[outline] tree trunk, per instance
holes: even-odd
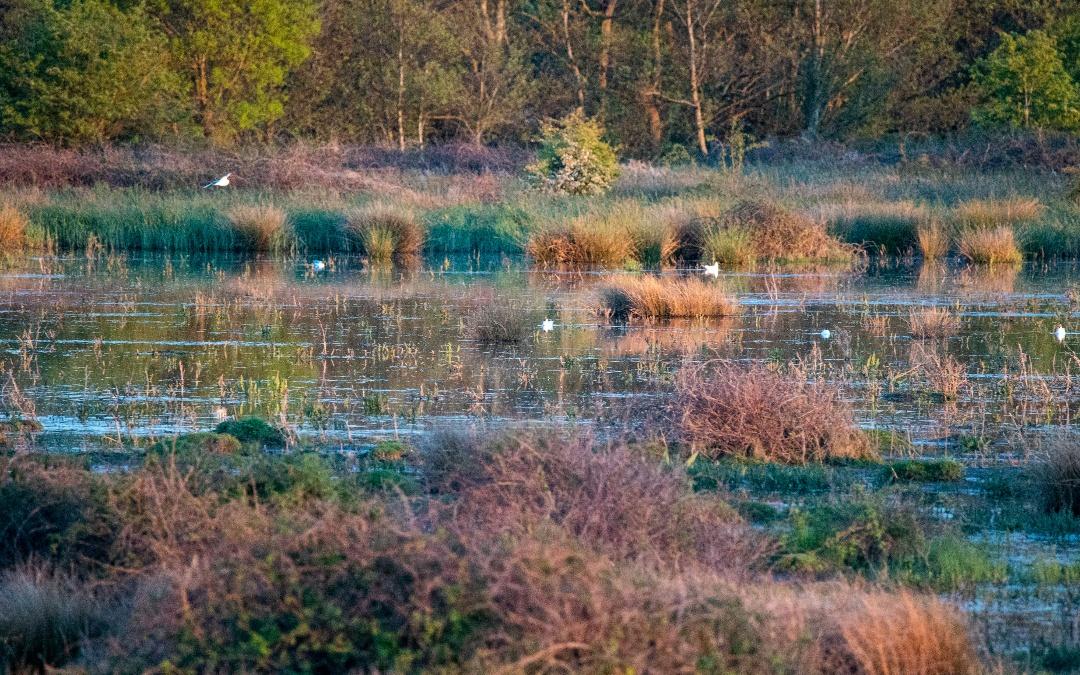
[[[397,52],[398,64],[397,120],[398,132],[398,139],[399,151],[403,153],[406,148],[405,125],[405,72],[404,49],[404,22],[402,21],[399,27],[398,54]]]
[[[570,34],[569,25],[570,7],[569,0],[563,0],[562,9],[563,36],[568,60],[571,70],[574,74],[576,83],[578,105],[583,111],[585,103],[584,77],[577,63],[574,53]]]
[[[814,14],[812,24],[812,44],[810,58],[806,73],[805,98],[804,103],[805,125],[805,136],[812,138],[817,138],[819,132],[826,96],[823,71],[825,46],[823,19],[823,0],[814,0]]]
[[[213,133],[214,121],[209,99],[209,93],[207,60],[204,55],[198,57],[195,64],[196,76],[196,103],[205,137],[211,137]]]
[[[654,151],[659,150],[663,135],[662,118],[658,103],[661,90],[662,78],[662,53],[661,32],[662,18],[665,6],[665,0],[656,0],[654,8],[653,22],[651,36],[653,57],[652,72],[650,88],[643,93],[643,101],[649,126],[649,131]]]
[[[602,93],[606,92],[608,84],[608,75],[611,57],[611,47],[613,28],[613,21],[616,8],[617,0],[608,0],[604,8],[603,18],[601,24],[599,62],[599,87]]]
[[[689,54],[689,71],[691,94],[691,102],[694,112],[696,136],[699,151],[703,157],[708,155],[708,151],[701,100],[699,75],[697,65],[697,50],[693,16],[694,0],[687,0],[685,19],[687,31]]]

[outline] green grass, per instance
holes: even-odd
[[[902,460],[889,463],[884,467],[883,472],[886,481],[901,482],[938,482],[957,481],[962,479],[964,474],[964,467],[960,462],[950,459],[931,459],[927,460]]]

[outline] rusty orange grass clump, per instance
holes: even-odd
[[[851,407],[842,400],[836,388],[813,381],[799,372],[781,373],[758,364],[746,366],[725,360],[684,367],[676,376],[676,395],[672,405],[678,433],[688,446],[708,457],[734,456],[793,464],[871,457],[872,451],[866,437],[855,425]]]
[[[626,276],[615,280],[600,290],[600,309],[616,320],[690,318],[732,316],[737,310],[737,302],[727,294],[722,287],[696,278],[674,279],[651,276],[632,277]]]
[[[10,251],[22,248],[26,243],[26,235],[29,222],[25,215],[14,206],[3,203],[0,207],[0,250]]]

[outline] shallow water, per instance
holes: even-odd
[[[434,424],[591,421],[618,411],[630,397],[663,401],[670,389],[671,374],[682,362],[715,358],[797,361],[815,376],[841,384],[863,426],[897,430],[918,443],[970,452],[984,452],[982,443],[963,442],[966,436],[993,438],[1005,430],[1069,424],[1077,397],[1071,375],[1079,366],[1080,333],[1059,344],[1051,333],[1059,322],[1080,332],[1080,324],[1066,294],[1080,273],[1076,264],[989,269],[892,263],[855,271],[837,268],[728,271],[717,281],[740,300],[739,316],[705,321],[623,325],[612,324],[594,311],[596,289],[611,273],[552,273],[529,270],[523,261],[502,259],[440,260],[413,271],[368,271],[357,261],[338,261],[333,270],[315,276],[302,262],[150,257],[31,259],[0,269],[0,341],[6,408],[35,412],[47,430],[39,440],[55,450],[79,450],[142,436],[209,428],[222,416],[256,413],[286,419],[302,433],[347,446],[387,434],[422,434]],[[485,345],[469,338],[467,327],[477,307],[504,302],[526,313],[534,332],[519,345]],[[908,312],[930,305],[949,307],[962,319],[956,335],[916,340],[909,329]],[[951,356],[968,376],[954,400],[939,395],[932,371]],[[552,333],[538,330],[544,317],[556,320]]]

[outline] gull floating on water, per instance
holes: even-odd
[[[326,270],[326,263],[321,260],[317,259],[312,261],[311,266],[313,271],[317,273]]]
[[[710,265],[703,265],[702,273],[707,276],[718,277],[719,273],[719,262],[715,262]]]
[[[831,338],[831,331],[828,329],[824,329],[820,332],[820,336],[822,340],[827,340]]]
[[[230,185],[230,180],[231,172],[221,177],[214,181],[203,186],[203,189],[208,189],[214,187],[226,187]]]
[[[551,319],[544,319],[541,325],[542,331],[546,332],[550,332],[554,329],[555,325],[554,321]]]
[[[1067,333],[1066,329],[1062,326],[1058,325],[1054,332],[1054,334],[1058,342],[1062,342],[1065,340]]]

